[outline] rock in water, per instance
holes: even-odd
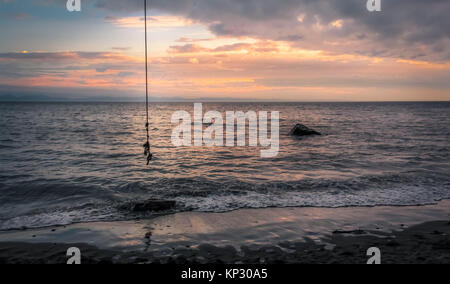
[[[306,126],[301,124],[297,124],[291,131],[289,134],[289,135],[294,136],[300,136],[317,135],[321,135],[321,133],[309,128]]]
[[[173,201],[161,200],[152,199],[141,203],[137,203],[132,206],[132,211],[137,212],[156,212],[169,210],[174,208],[177,202]]]

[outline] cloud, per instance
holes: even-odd
[[[318,49],[334,52],[351,52],[363,55],[439,61],[450,61],[450,51],[447,47],[450,43],[450,18],[448,14],[450,10],[450,1],[442,0],[383,0],[381,13],[369,13],[366,8],[366,0],[360,0],[252,0],[241,1],[233,0],[152,0],[150,5],[151,9],[190,19],[205,25],[217,36],[241,37],[245,36],[268,40],[290,41],[293,45],[306,49]],[[96,0],[96,6],[119,13],[142,11],[142,0],[125,1],[117,0]]]
[[[29,14],[25,13],[15,13],[10,15],[10,18],[17,20],[26,20],[32,17]]]
[[[169,49],[169,53],[197,53],[202,52],[210,50],[199,45],[195,44],[185,44],[187,45],[177,46],[171,46]]]
[[[202,42],[206,42],[214,40],[213,38],[199,38],[201,39],[189,38],[183,37],[176,40],[176,42],[181,43],[191,43]]]
[[[413,60],[404,60],[374,57],[351,54],[337,54],[321,51],[293,49],[287,44],[270,41],[257,41],[221,45],[214,47],[206,47],[199,45],[189,45],[173,47],[171,52],[164,55],[151,57],[150,70],[151,96],[182,97],[186,99],[207,98],[228,98],[233,99],[252,98],[260,100],[323,101],[410,100],[450,100],[449,91],[450,63],[444,64]],[[58,52],[0,53],[0,86],[4,86],[4,93],[21,93],[17,88],[26,86],[32,90],[61,90],[61,99],[70,94],[72,98],[79,92],[86,96],[90,94],[96,98],[109,92],[123,96],[143,96],[145,92],[145,76],[143,60],[118,52]]]
[[[148,18],[147,26],[154,29],[159,28],[169,28],[184,27],[192,25],[192,21],[182,17],[170,16],[152,16]],[[144,28],[144,17],[119,17],[109,16],[105,17],[106,21],[120,27],[131,28]]]
[[[121,52],[125,51],[128,51],[132,49],[131,47],[113,47],[110,49],[118,51],[123,51]]]
[[[223,45],[213,48],[205,48],[200,45],[196,44],[187,44],[183,45],[171,46],[168,51],[171,54],[201,53],[206,54],[224,53],[224,54],[236,52],[255,53],[255,52],[264,53],[271,52],[275,52],[279,51],[279,46],[275,42],[265,41],[259,41],[261,42],[251,43],[240,42],[231,44]]]
[[[110,60],[133,60],[133,58],[122,53],[114,52],[74,52],[70,51],[64,52],[30,52],[24,51],[20,52],[0,53],[0,60],[21,60],[21,59],[30,61],[31,60],[39,60],[58,61],[67,60],[71,61],[87,59]]]
[[[19,53],[0,53],[0,84],[17,86],[73,88],[79,87],[124,89],[133,90],[142,88],[143,66],[143,61],[139,58],[135,58],[119,52],[23,52]]]

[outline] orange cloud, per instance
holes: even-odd
[[[170,16],[153,16],[147,18],[148,23],[147,24],[149,28],[167,28],[184,27],[192,25],[194,23],[190,20],[182,17]],[[127,28],[144,28],[144,17],[114,17],[108,16],[110,17],[106,17],[106,21],[117,26]]]
[[[239,42],[231,44],[221,45],[214,48],[208,48],[201,46],[197,44],[187,44],[183,45],[171,46],[168,51],[169,54],[175,54],[179,55],[190,54],[194,53],[199,54],[224,53],[222,54],[233,53],[276,53],[280,51],[280,44],[275,42],[269,41],[260,41],[255,43]]]
[[[450,73],[450,63],[443,64],[415,61],[409,61],[344,54],[332,54],[317,50],[306,50],[293,47],[283,42],[259,41],[257,42],[240,42],[210,47],[194,44],[173,47],[165,56],[153,57],[150,66],[150,75],[151,95],[192,98],[206,97],[249,98],[271,100],[333,101],[346,100],[360,101],[369,100],[450,100],[450,84],[448,80]],[[135,57],[119,52],[69,52],[46,53],[38,52],[0,54],[0,85],[9,85],[39,87],[81,88],[120,90],[124,93],[144,93],[144,63],[142,57]]]

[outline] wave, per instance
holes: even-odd
[[[145,182],[131,182],[120,184],[108,184],[104,181],[93,179],[81,179],[76,182],[66,183],[42,180],[12,185],[0,184],[0,212],[2,217],[0,221],[0,230],[18,229],[23,227],[34,228],[58,225],[66,225],[79,222],[131,220],[137,218],[152,217],[152,213],[142,214],[123,210],[123,205],[155,198],[176,201],[177,205],[175,209],[164,214],[187,211],[212,212],[223,212],[246,208],[289,207],[328,207],[332,208],[358,206],[400,206],[433,204],[440,200],[450,198],[450,180],[447,176],[431,173],[425,175],[409,172],[404,174],[370,175],[340,180],[324,179],[305,179],[289,182],[269,182],[253,183],[235,180],[210,180],[202,177],[168,179],[158,178]]]

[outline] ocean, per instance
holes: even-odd
[[[389,205],[398,206],[431,204],[450,197],[450,103],[438,102],[434,103],[206,103],[203,110],[232,111],[280,111],[280,152],[275,158],[261,158],[259,147],[174,147],[171,141],[172,130],[176,125],[171,123],[171,115],[180,109],[193,113],[193,103],[152,103],[150,110],[150,131],[154,160],[147,166],[142,146],[145,141],[145,105],[141,103],[0,103],[0,230],[34,228],[83,222],[129,220],[153,217],[152,213],[138,214],[125,209],[126,205],[151,199],[175,200],[177,207],[169,213],[185,211],[222,212],[245,208],[288,207],[340,207]],[[303,123],[324,135],[299,138],[288,136],[289,130],[298,123]]]

